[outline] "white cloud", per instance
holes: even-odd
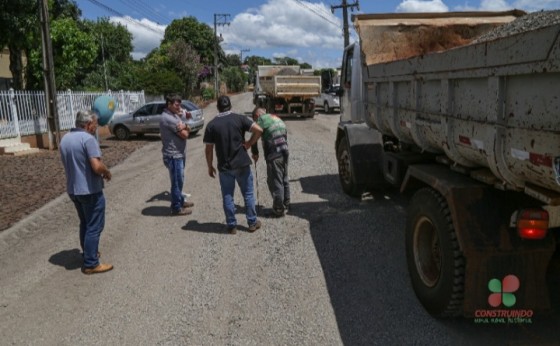
[[[225,42],[229,44],[251,48],[282,48],[291,49],[295,47],[308,47],[341,48],[343,44],[342,27],[339,19],[331,13],[324,3],[309,3],[304,1],[284,0],[269,0],[268,2],[249,12],[241,13],[234,17],[230,26],[221,28]]]
[[[218,31],[223,37],[222,47],[227,54],[239,54],[241,49],[251,49],[245,55],[255,55],[267,57],[286,56],[296,59],[301,62],[308,62],[317,68],[338,66],[343,45],[342,25],[341,20],[332,13],[329,6],[324,3],[313,3],[304,1],[286,0],[269,0],[258,7],[249,9],[236,15],[228,26],[219,26]],[[139,59],[144,57],[154,48],[158,47],[163,37],[165,26],[143,19],[139,22],[153,29],[152,31],[136,23],[134,19],[114,17],[110,20],[125,25],[133,35],[133,59]],[[335,58],[330,58],[325,55],[327,51],[334,52]],[[162,13],[167,12],[163,6],[157,10]]]
[[[219,27],[226,43],[230,46],[246,48],[254,50],[275,49],[273,57],[285,56],[307,62],[315,66],[315,62],[306,60],[308,56],[301,56],[302,50],[329,49],[334,49],[341,51],[343,46],[342,25],[340,19],[333,15],[325,3],[312,3],[303,1],[285,0],[269,0],[266,4],[235,16],[228,27]],[[300,53],[300,57],[295,55]]]
[[[449,11],[448,6],[444,4],[442,0],[432,0],[428,1],[416,0],[405,0],[397,6],[397,12],[445,12]]]
[[[110,17],[110,22],[119,23],[127,28],[128,30],[133,36],[132,45],[133,43],[133,50],[132,57],[137,60],[146,56],[150,51],[159,46],[163,37],[166,26],[155,23],[147,19],[136,20],[129,17]]]

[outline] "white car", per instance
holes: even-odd
[[[340,98],[338,94],[340,89],[340,85],[336,84],[322,92],[320,96],[315,98],[315,103],[316,107],[323,107],[324,113],[330,113],[336,109],[340,110]]]
[[[157,101],[145,104],[135,111],[131,113],[114,117],[108,124],[111,134],[120,140],[125,140],[129,138],[132,133],[139,136],[149,133],[160,133],[159,124],[161,115],[166,105],[164,101]],[[187,100],[182,100],[182,108],[191,114],[192,118],[187,121],[191,129],[190,136],[194,135],[203,128],[204,124],[203,110],[198,107],[192,102]]]

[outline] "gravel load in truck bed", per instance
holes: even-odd
[[[504,37],[538,29],[560,23],[560,10],[555,10],[553,11],[542,11],[530,13],[518,18],[511,22],[500,26],[492,30],[476,39],[471,43],[479,43],[493,40]]]

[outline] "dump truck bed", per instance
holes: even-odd
[[[354,16],[354,21],[360,36],[363,54],[367,61],[365,87],[367,98],[365,121],[384,134],[394,136],[404,143],[414,144],[424,151],[445,154],[455,165],[472,169],[471,175],[501,188],[521,190],[551,204],[559,204],[560,175],[560,98],[557,93],[560,82],[560,24],[474,44],[469,44],[484,32],[481,27],[494,26],[502,19],[486,15],[480,25],[452,16],[448,18],[437,17],[450,14],[439,14],[434,18],[389,18],[391,23],[379,16]],[[505,22],[513,20],[517,12],[505,12],[503,18]],[[440,28],[450,26],[452,35],[440,35]],[[402,46],[403,41],[409,43],[406,49],[391,49],[392,45]],[[369,38],[380,36],[383,43]],[[438,40],[414,39],[419,37],[434,38]],[[436,23],[433,28],[426,25]]]
[[[308,98],[315,97],[321,94],[321,77],[317,76],[301,75],[299,66],[282,66],[275,65],[273,66],[258,66],[258,75],[260,92],[265,93],[273,97],[290,98],[298,96]]]
[[[503,12],[463,12],[433,13],[366,14],[353,15],[352,19],[359,36],[361,48],[367,65],[404,59],[429,53],[443,51],[468,44],[485,33],[502,24],[511,22],[525,13],[517,10]]]

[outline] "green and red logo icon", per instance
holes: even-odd
[[[492,293],[489,295],[488,300],[489,304],[493,307],[498,307],[502,304],[506,307],[510,307],[514,306],[516,302],[516,298],[513,293],[519,289],[520,283],[519,279],[514,275],[506,275],[501,281],[495,278],[490,280],[488,283],[488,288]]]

